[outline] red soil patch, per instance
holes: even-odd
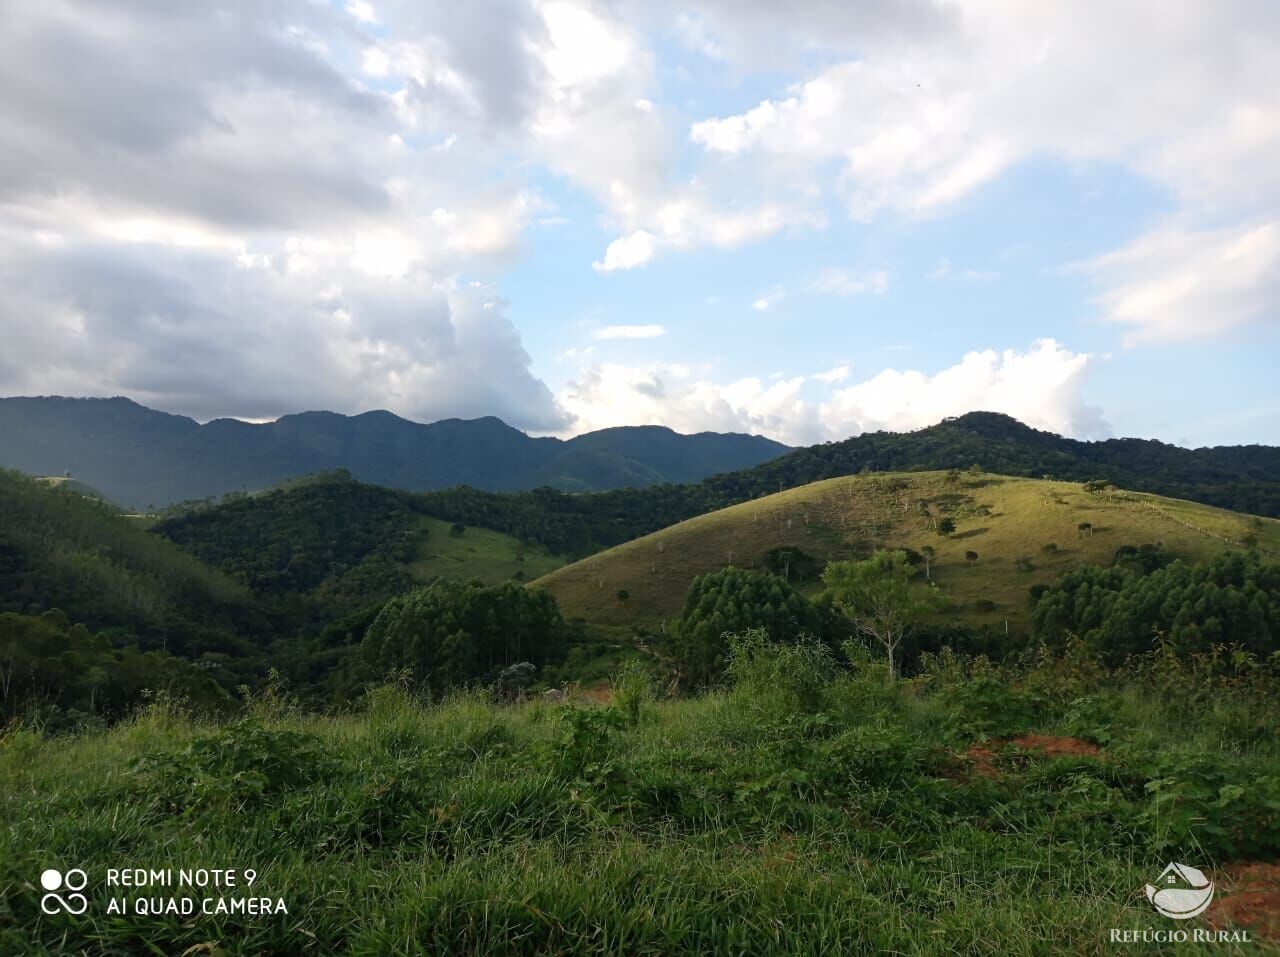
[[[1231,866],[1218,876],[1218,895],[1206,914],[1209,923],[1216,928],[1232,926],[1249,930],[1253,938],[1271,941],[1280,941],[1280,863],[1251,863]]]
[[[994,764],[995,753],[990,748],[975,744],[966,751],[965,756],[971,763],[971,771],[980,777],[991,778],[999,777],[999,773]]]
[[[1051,757],[1068,756],[1097,756],[1101,751],[1096,745],[1076,738],[1028,734],[1012,739],[1012,743],[1020,748],[1039,751]]]
[[[1070,756],[1097,757],[1101,750],[1091,743],[1075,738],[1044,735],[1027,734],[1002,742],[992,742],[988,745],[974,744],[967,749],[965,756],[970,762],[972,773],[982,777],[995,778],[1000,774],[995,765],[996,751],[1002,744],[1012,744],[1023,750],[1035,751],[1051,757]]]

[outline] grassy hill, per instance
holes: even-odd
[[[408,567],[415,580],[426,582],[437,578],[466,579],[476,578],[486,584],[497,584],[514,578],[532,580],[546,574],[563,565],[564,561],[537,546],[526,545],[510,535],[482,528],[468,528],[460,535],[453,534],[451,523],[424,516],[421,520],[421,528],[426,534],[418,540],[416,557]]]
[[[943,472],[911,472],[842,477],[814,483],[699,516],[559,569],[533,583],[554,593],[564,614],[603,624],[652,626],[678,615],[693,578],[729,564],[758,569],[772,548],[798,548],[821,561],[861,557],[878,548],[936,549],[929,574],[954,602],[941,620],[1022,628],[1028,616],[1030,586],[1050,583],[1078,564],[1109,564],[1120,546],[1161,543],[1174,557],[1207,558],[1227,547],[1255,544],[1266,551],[1280,551],[1280,521],[1243,515],[1203,505],[1132,492],[1089,493],[1075,483],[965,473],[955,480]],[[945,517],[956,523],[956,533],[943,537],[934,528]]]

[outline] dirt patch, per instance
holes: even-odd
[[[1022,749],[1038,751],[1050,757],[1071,756],[1093,757],[1100,753],[1098,746],[1077,738],[1028,734],[1012,739],[1011,743]]]
[[[993,779],[998,777],[999,773],[994,763],[995,753],[991,748],[976,744],[969,747],[965,753],[965,757],[969,760],[972,773],[981,777]]]
[[[1011,744],[1022,750],[1035,751],[1050,757],[1070,756],[1075,757],[1097,757],[1101,750],[1095,745],[1077,738],[1032,734],[1027,734],[1009,740],[972,745],[965,751],[965,758],[969,761],[970,773],[981,777],[993,779],[1001,775],[995,763],[999,748]]]
[[[1205,916],[1214,928],[1234,927],[1248,929],[1254,938],[1275,942],[1280,940],[1280,863],[1250,863],[1230,866],[1217,875],[1218,895]]]
[[[611,703],[613,699],[613,692],[611,688],[607,686],[594,687],[582,689],[580,693],[583,697],[598,703],[607,705]]]

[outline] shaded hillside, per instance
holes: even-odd
[[[692,481],[717,472],[754,466],[787,451],[781,444],[756,436],[708,433],[685,436],[661,427],[616,428],[567,440],[531,437],[493,417],[465,421],[453,419],[423,425],[379,410],[350,417],[328,412],[307,412],[260,425],[224,418],[202,425],[188,418],[148,409],[124,398],[88,399],[45,397],[0,399],[0,465],[35,474],[71,475],[98,489],[109,498],[139,509],[245,490],[261,490],[296,476],[343,468],[361,480],[393,488],[420,490],[466,485],[495,490],[527,489],[545,485],[576,491]]]
[[[1053,582],[1064,572],[1084,564],[1110,564],[1121,547],[1160,544],[1173,557],[1207,558],[1235,545],[1280,551],[1280,522],[1140,493],[1087,493],[1079,484],[998,476],[925,472],[854,476],[825,480],[694,518],[571,564],[533,583],[555,595],[564,613],[608,625],[654,625],[677,616],[694,577],[727,565],[780,570],[778,552],[791,552],[793,567],[867,555],[877,548],[934,549],[929,573],[955,604],[941,619],[966,624],[998,624],[1008,620],[1011,628],[1022,628],[1028,618],[1030,588]],[[940,535],[938,527],[947,519],[955,524],[954,534]]]
[[[36,613],[55,608],[93,629],[114,629],[123,640],[137,639],[144,647],[163,647],[175,653],[195,656],[208,650],[241,654],[248,646],[243,636],[261,633],[265,624],[248,590],[101,503],[67,489],[37,482],[12,472],[0,471],[0,611]]]
[[[534,578],[563,564],[541,548],[484,528],[458,527],[431,516],[420,496],[329,475],[258,495],[239,497],[207,509],[188,512],[156,523],[152,531],[261,594],[292,602],[305,598],[322,607],[327,617],[345,614],[382,601],[414,585],[440,578],[477,579],[488,584]]]

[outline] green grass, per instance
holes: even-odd
[[[630,678],[631,705],[495,705],[474,694],[426,705],[391,687],[377,690],[359,714],[326,717],[296,713],[277,696],[257,700],[248,719],[217,727],[189,719],[162,702],[123,727],[55,739],[11,728],[0,741],[0,952],[124,954],[828,954],[833,953],[1114,954],[1108,930],[1172,927],[1150,909],[1140,890],[1172,859],[1202,867],[1219,881],[1234,858],[1274,858],[1280,850],[1280,734],[1274,680],[1151,658],[1112,679],[1081,659],[1042,660],[1013,673],[944,659],[916,682],[886,686],[878,666],[840,674],[806,656],[769,660],[765,655],[738,667],[737,690],[657,702]],[[253,867],[259,875],[254,892],[286,900],[288,916],[108,917],[105,868]],[[81,918],[40,915],[38,877],[49,866],[87,870],[92,909]],[[1097,757],[1051,758],[998,742],[1022,731],[1075,734],[1105,743]],[[969,747],[988,737],[991,773],[978,773]],[[1215,955],[1278,952],[1256,943],[1205,948]],[[176,891],[117,889],[126,898],[168,896]]]
[[[938,552],[930,574],[953,602],[940,621],[1024,628],[1029,614],[1029,588],[1050,583],[1079,564],[1109,564],[1118,546],[1161,542],[1173,556],[1203,560],[1254,535],[1262,549],[1280,553],[1280,521],[1243,515],[1202,505],[1143,494],[1090,495],[1078,484],[996,476],[963,476],[955,483],[939,471],[852,476],[826,480],[700,516],[556,570],[534,583],[554,593],[564,614],[611,625],[655,625],[678,616],[692,578],[730,564],[757,568],[770,548],[797,546],[823,561],[866,556],[872,549],[931,546]],[[929,523],[950,516],[958,526],[955,534],[942,538]],[[1081,522],[1092,523],[1092,534],[1079,531]],[[965,560],[968,550],[979,554],[975,563]],[[630,593],[626,602],[617,599],[620,588]],[[921,511],[920,500],[928,501],[928,513]]]
[[[416,558],[409,566],[410,573],[417,579],[425,582],[436,578],[457,579],[477,579],[486,584],[498,584],[520,576],[529,581],[549,573],[563,564],[563,559],[551,555],[538,545],[526,544],[511,536],[484,528],[469,527],[460,535],[451,534],[451,523],[428,517],[420,517],[421,526],[428,534],[420,542]]]

